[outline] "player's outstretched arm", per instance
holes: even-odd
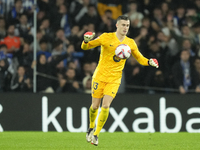
[[[84,35],[84,42],[87,43],[95,36],[95,33],[93,32],[86,32]]]
[[[150,60],[149,58],[148,64],[151,66],[158,68],[159,66],[157,59],[153,58],[151,58]]]
[[[84,39],[81,45],[81,48],[84,50],[88,50],[96,47],[101,45],[101,38],[99,37],[93,40],[92,40],[95,35],[95,33],[93,32],[86,32],[84,35]]]

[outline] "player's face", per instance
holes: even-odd
[[[116,25],[117,29],[117,32],[122,35],[126,35],[128,32],[130,24],[130,21],[128,20],[119,20]]]

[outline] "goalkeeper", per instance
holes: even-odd
[[[92,102],[91,106],[89,110],[89,115],[90,123],[88,131],[86,137],[87,142],[90,142],[96,146],[98,145],[98,140],[99,134],[105,123],[108,117],[109,113],[109,108],[112,102],[116,95],[121,82],[122,73],[125,63],[126,59],[122,59],[118,58],[115,54],[115,50],[118,45],[123,44],[128,45],[131,49],[132,54],[141,65],[148,66],[152,66],[158,68],[159,66],[157,60],[152,58],[150,59],[145,58],[139,51],[135,42],[133,39],[127,37],[126,35],[129,29],[130,24],[130,20],[125,16],[119,16],[117,20],[116,27],[117,28],[116,32],[108,33],[104,33],[95,39],[91,41],[90,40],[94,37],[95,33],[89,32],[84,33],[84,41],[82,42],[81,49],[86,50],[91,49],[98,46],[101,46],[101,52],[99,62],[97,67],[93,75],[92,84]],[[97,116],[99,107],[101,102],[102,99],[102,104],[101,111],[98,118],[97,125],[95,131],[95,120]]]

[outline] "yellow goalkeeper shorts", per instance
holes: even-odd
[[[118,91],[120,85],[121,84],[117,83],[104,82],[94,79],[92,79],[92,97],[97,98],[103,98],[104,95],[108,95],[113,97],[114,99]]]

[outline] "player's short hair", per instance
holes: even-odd
[[[128,20],[130,19],[126,16],[122,15],[118,17],[116,21],[119,22],[117,21],[124,20]]]

